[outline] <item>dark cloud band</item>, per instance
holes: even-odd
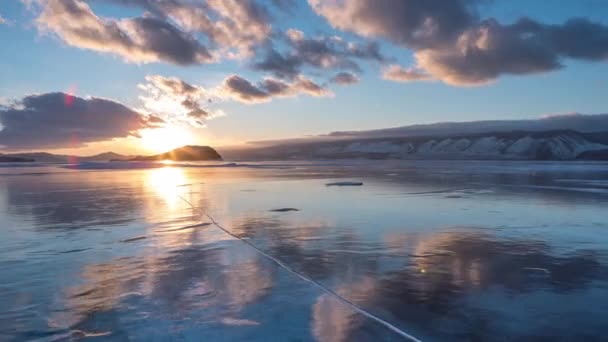
[[[99,98],[82,98],[63,93],[47,93],[27,96],[11,106],[0,110],[0,122],[4,128],[0,131],[0,144],[8,149],[60,148],[71,147],[79,147],[91,142],[103,141],[131,136],[136,136],[139,130],[156,126],[163,121],[155,116],[147,117],[115,101]]]

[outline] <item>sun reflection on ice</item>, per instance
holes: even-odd
[[[188,205],[183,198],[187,198],[188,192],[188,187],[180,186],[188,183],[187,178],[182,169],[169,166],[169,163],[166,167],[150,170],[147,176],[146,185],[150,188],[166,203],[170,210],[173,210]]]

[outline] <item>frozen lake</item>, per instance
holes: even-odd
[[[86,164],[70,167],[48,165],[0,166],[0,341],[25,340],[53,341],[87,337],[97,341],[110,340],[382,341],[405,340],[408,336],[424,341],[604,340],[608,319],[608,163],[553,163],[446,161],[357,162],[173,165],[151,164]]]

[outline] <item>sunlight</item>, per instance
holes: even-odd
[[[147,185],[160,197],[165,201],[170,208],[175,208],[181,204],[185,204],[180,197],[184,195],[187,189],[179,186],[187,183],[187,179],[182,169],[167,166],[162,168],[150,170],[147,179]]]
[[[141,131],[140,143],[143,148],[150,151],[159,153],[169,151],[176,148],[191,144],[193,143],[193,138],[189,131],[179,126],[169,126],[171,127],[166,127],[154,129],[148,129]]]

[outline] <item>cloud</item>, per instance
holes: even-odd
[[[216,91],[216,95],[223,99],[229,99],[239,102],[251,104],[268,102],[277,97],[293,97],[301,94],[305,94],[316,97],[326,97],[334,95],[330,91],[308,79],[302,76],[298,76],[293,82],[286,82],[268,77],[256,85],[245,79],[237,75],[231,75],[225,79],[223,83]]]
[[[253,64],[253,69],[273,73],[275,77],[289,79],[301,74],[303,67],[319,69],[360,71],[361,69],[356,60],[370,60],[380,62],[387,60],[380,51],[379,45],[373,42],[364,44],[349,43],[338,37],[332,36],[324,36],[307,39],[302,31],[291,29],[284,35],[289,49],[286,53],[281,53],[272,47],[268,49],[265,56]]]
[[[101,18],[94,14],[88,4],[81,0],[48,0],[43,2],[42,11],[36,21],[38,28],[44,32],[50,32],[55,34],[68,44],[77,47],[120,56],[129,62],[144,63],[162,61],[182,65],[195,64],[212,61],[212,57],[209,51],[192,36],[180,30],[168,22],[161,19],[150,16],[116,20],[109,18]]]
[[[197,2],[173,1],[161,1],[156,10],[162,11],[186,29],[206,35],[213,46],[219,49],[222,53],[234,58],[251,57],[256,47],[268,39],[272,30],[267,8],[253,1],[247,0],[210,0]]]
[[[225,79],[222,87],[223,91],[222,94],[229,98],[242,102],[249,103],[268,102],[271,98],[270,94],[254,85],[247,80],[237,75],[232,75]]]
[[[432,76],[423,70],[418,69],[414,68],[410,68],[406,69],[398,65],[394,64],[385,68],[382,75],[383,79],[398,82],[407,82],[429,80],[433,80]]]
[[[29,95],[7,107],[0,109],[0,122],[3,128],[0,132],[0,144],[8,149],[27,149],[48,148],[79,147],[91,142],[103,141],[131,136],[136,136],[139,130],[154,127],[161,123],[160,119],[156,117],[147,117],[115,101],[94,97],[82,98],[67,94],[58,92],[35,95]]]
[[[334,1],[308,0],[314,11],[327,19],[333,27],[358,34],[365,37],[377,37],[386,39],[403,47],[414,50],[416,65],[410,70],[391,68],[384,70],[384,78],[398,81],[426,80],[431,77],[453,85],[478,85],[490,82],[505,74],[523,75],[547,72],[563,68],[565,59],[578,59],[592,61],[608,61],[608,26],[582,19],[572,19],[557,25],[548,25],[524,17],[512,24],[505,25],[492,18],[480,20],[475,10],[478,0],[358,0]]]
[[[173,22],[184,30],[202,34],[206,37],[210,48],[217,54],[233,58],[243,58],[250,57],[257,46],[264,43],[270,36],[272,28],[267,8],[256,1],[250,0],[213,0],[199,1],[177,0],[104,0],[124,5],[142,8],[165,20]]]
[[[581,19],[570,20],[562,25],[547,25],[525,18],[511,25],[503,25],[494,20],[487,20],[476,27],[463,32],[454,44],[443,48],[424,50],[415,53],[419,66],[425,69],[434,76],[449,84],[458,85],[474,85],[487,83],[504,74],[522,75],[546,72],[562,68],[564,59],[568,58],[595,61],[608,60],[608,27]]]
[[[0,24],[6,24],[7,22],[0,14]]]
[[[360,81],[358,77],[355,74],[347,72],[341,72],[337,74],[331,79],[332,84],[333,83],[334,83],[342,85],[349,85],[358,83]]]
[[[326,97],[334,95],[331,91],[303,76],[299,76],[288,82],[272,78],[266,78],[255,84],[240,76],[232,75],[226,77],[220,85],[208,88],[191,84],[174,77],[165,77],[158,75],[146,75],[146,82],[139,85],[142,93],[139,97],[143,105],[142,112],[154,113],[157,117],[166,122],[192,125],[196,127],[205,127],[208,120],[224,115],[224,112],[216,108],[217,104],[228,101],[234,101],[249,104],[269,102],[276,98],[294,97],[305,94],[316,97]]]
[[[303,62],[298,56],[285,56],[271,48],[267,52],[265,57],[252,65],[255,70],[271,72],[277,77],[282,78],[291,78],[300,73]]]
[[[120,56],[126,61],[135,63],[164,62],[181,65],[188,65],[214,62],[220,57],[239,58],[250,57],[257,46],[263,44],[271,35],[271,26],[266,7],[250,0],[210,0],[197,2],[184,0],[104,0],[122,5],[140,8],[145,11],[144,16],[124,19],[105,18],[97,16],[84,0],[37,0],[41,7],[41,11],[36,21],[39,30],[55,34],[69,45],[77,47]]]
[[[338,1],[308,0],[314,11],[327,19],[332,26],[338,29],[355,33],[367,37],[382,37],[411,48],[428,48],[441,45],[454,39],[459,33],[472,25],[476,17],[471,10],[471,6],[478,1],[462,0],[352,0]]]
[[[202,87],[193,85],[174,77],[165,77],[158,75],[150,75],[145,77],[147,82],[138,86],[145,93],[140,96],[140,98],[146,111],[157,113],[163,117],[165,121],[181,123],[186,123],[191,125],[200,127],[205,126],[207,120],[223,115],[221,111],[208,108],[212,95]]]

